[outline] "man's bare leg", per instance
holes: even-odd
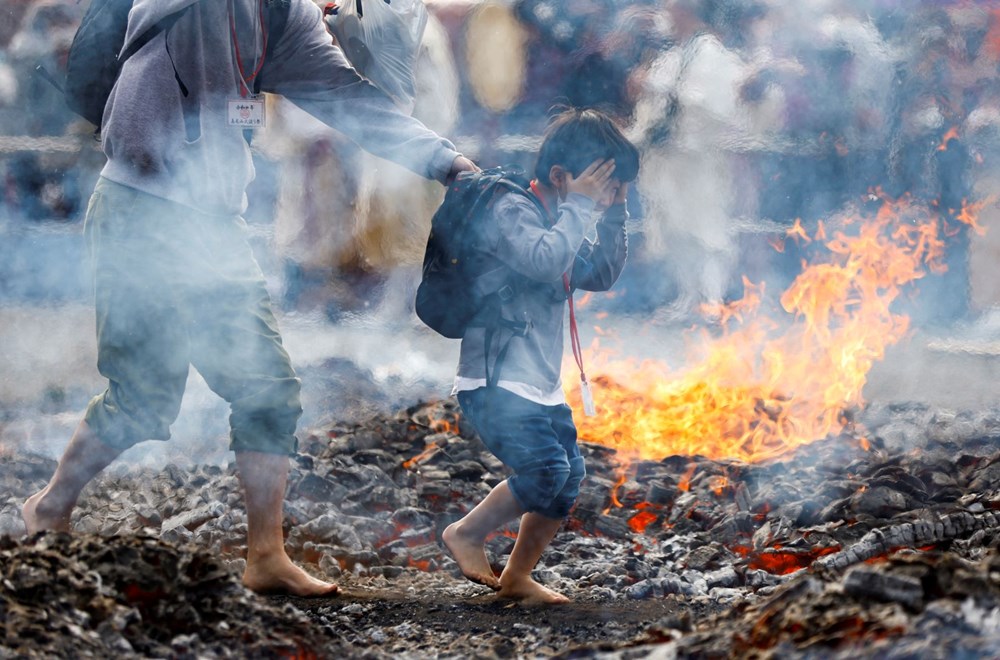
[[[284,498],[289,464],[287,456],[259,452],[245,451],[236,453],[236,461],[245,496],[248,526],[248,547],[247,564],[242,580],[246,587],[258,593],[278,593],[306,597],[328,596],[336,593],[338,586],[312,577],[292,562],[285,552],[282,528]]]
[[[538,583],[531,577],[531,573],[540,558],[542,553],[555,536],[562,524],[562,519],[553,519],[537,513],[526,513],[521,517],[518,535],[507,564],[501,574],[499,596],[532,604],[556,604],[570,602],[570,599]]]
[[[84,487],[122,452],[102,442],[91,430],[86,422],[82,421],[67,445],[49,482],[42,490],[28,498],[21,510],[29,536],[41,530],[70,531],[70,516]]]
[[[494,574],[485,551],[485,542],[488,535],[502,525],[522,514],[523,511],[510,489],[506,479],[492,489],[488,496],[463,518],[448,526],[442,534],[442,540],[459,566],[464,576],[472,581],[497,590],[501,589],[501,584]]]

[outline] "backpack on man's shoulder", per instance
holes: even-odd
[[[101,127],[105,107],[123,64],[158,34],[170,28],[185,11],[195,3],[190,4],[164,17],[139,36],[123,51],[129,15],[134,0],[91,0],[71,43],[68,53],[63,91],[66,103],[71,110],[96,126]],[[266,0],[265,5],[269,31],[268,51],[277,43],[284,28],[288,12],[288,0]]]
[[[106,103],[124,62],[160,32],[170,27],[189,5],[167,16],[137,38],[126,51],[122,53],[128,22],[128,16],[134,0],[91,0],[70,45],[66,66],[66,77],[63,90],[67,106],[74,112],[96,126],[100,128]]]
[[[134,0],[91,0],[71,43],[66,64],[66,77],[63,89],[67,106],[74,112],[98,127],[101,123],[105,104],[120,70],[119,53],[124,42],[129,12]]]
[[[416,294],[415,309],[417,316],[429,327],[447,338],[462,338],[467,328],[475,324],[477,315],[490,303],[503,301],[514,292],[512,285],[505,285],[495,292],[483,295],[477,293],[472,283],[492,256],[483,252],[479,242],[493,204],[503,194],[511,193],[525,195],[541,207],[537,199],[528,191],[529,181],[523,170],[514,166],[500,166],[476,172],[460,172],[448,187],[444,200],[433,216],[423,262],[422,277]]]

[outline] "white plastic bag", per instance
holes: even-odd
[[[326,17],[327,25],[355,69],[392,98],[403,111],[409,113],[413,111],[415,91],[413,75],[414,65],[428,19],[427,9],[421,0],[341,0],[334,12]]]

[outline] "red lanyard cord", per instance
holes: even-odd
[[[248,84],[255,79],[262,69],[266,55],[268,37],[265,22],[263,0],[258,0],[258,15],[259,23],[262,35],[262,49],[260,57],[253,72],[248,76],[244,73],[236,30],[235,15],[235,11],[230,11],[230,20],[231,34],[235,52],[236,63],[240,76],[240,93],[242,97],[246,97],[250,92]]]
[[[574,357],[579,369],[581,381],[586,382],[586,377],[583,364],[583,358],[582,349],[578,333],[573,295],[570,283],[570,278],[568,273],[564,273],[562,277],[568,301],[570,325],[570,333],[571,345]],[[532,192],[540,202],[548,215],[551,221],[554,217],[544,197],[540,191],[536,181],[532,179],[530,186]]]
[[[584,369],[582,349],[578,333],[574,302],[570,288],[569,276],[565,273],[563,276],[564,285],[567,292],[570,322],[570,332],[571,344],[575,360],[579,368],[581,381],[587,381]]]

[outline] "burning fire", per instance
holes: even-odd
[[[418,454],[404,461],[402,465],[404,469],[413,469],[432,457],[442,448],[435,440],[435,436],[428,436],[429,439],[425,449]],[[459,434],[459,430],[455,422],[445,419],[435,419],[430,421],[430,429],[434,434],[443,433]]]
[[[664,362],[618,357],[595,340],[586,357],[599,412],[596,417],[577,416],[581,439],[617,448],[621,457],[657,460],[670,455],[702,455],[712,459],[732,458],[755,461],[780,457],[797,447],[840,432],[850,425],[849,411],[863,405],[862,392],[870,368],[909,330],[909,318],[890,311],[902,288],[930,271],[944,271],[942,258],[949,226],[933,209],[912,202],[908,197],[892,199],[874,190],[882,205],[873,217],[847,215],[827,222],[810,235],[797,221],[785,238],[805,244],[816,254],[780,298],[781,309],[765,307],[765,285],[745,281],[745,298],[714,310],[722,330],[714,334],[704,330],[688,368],[675,373]],[[975,216],[982,205],[969,204],[953,217],[980,232]],[[576,410],[583,410],[573,379],[567,379],[567,396]]]
[[[950,140],[959,138],[958,126],[952,126],[942,137],[941,141],[937,148],[938,151],[944,151],[948,149],[948,143]]]

